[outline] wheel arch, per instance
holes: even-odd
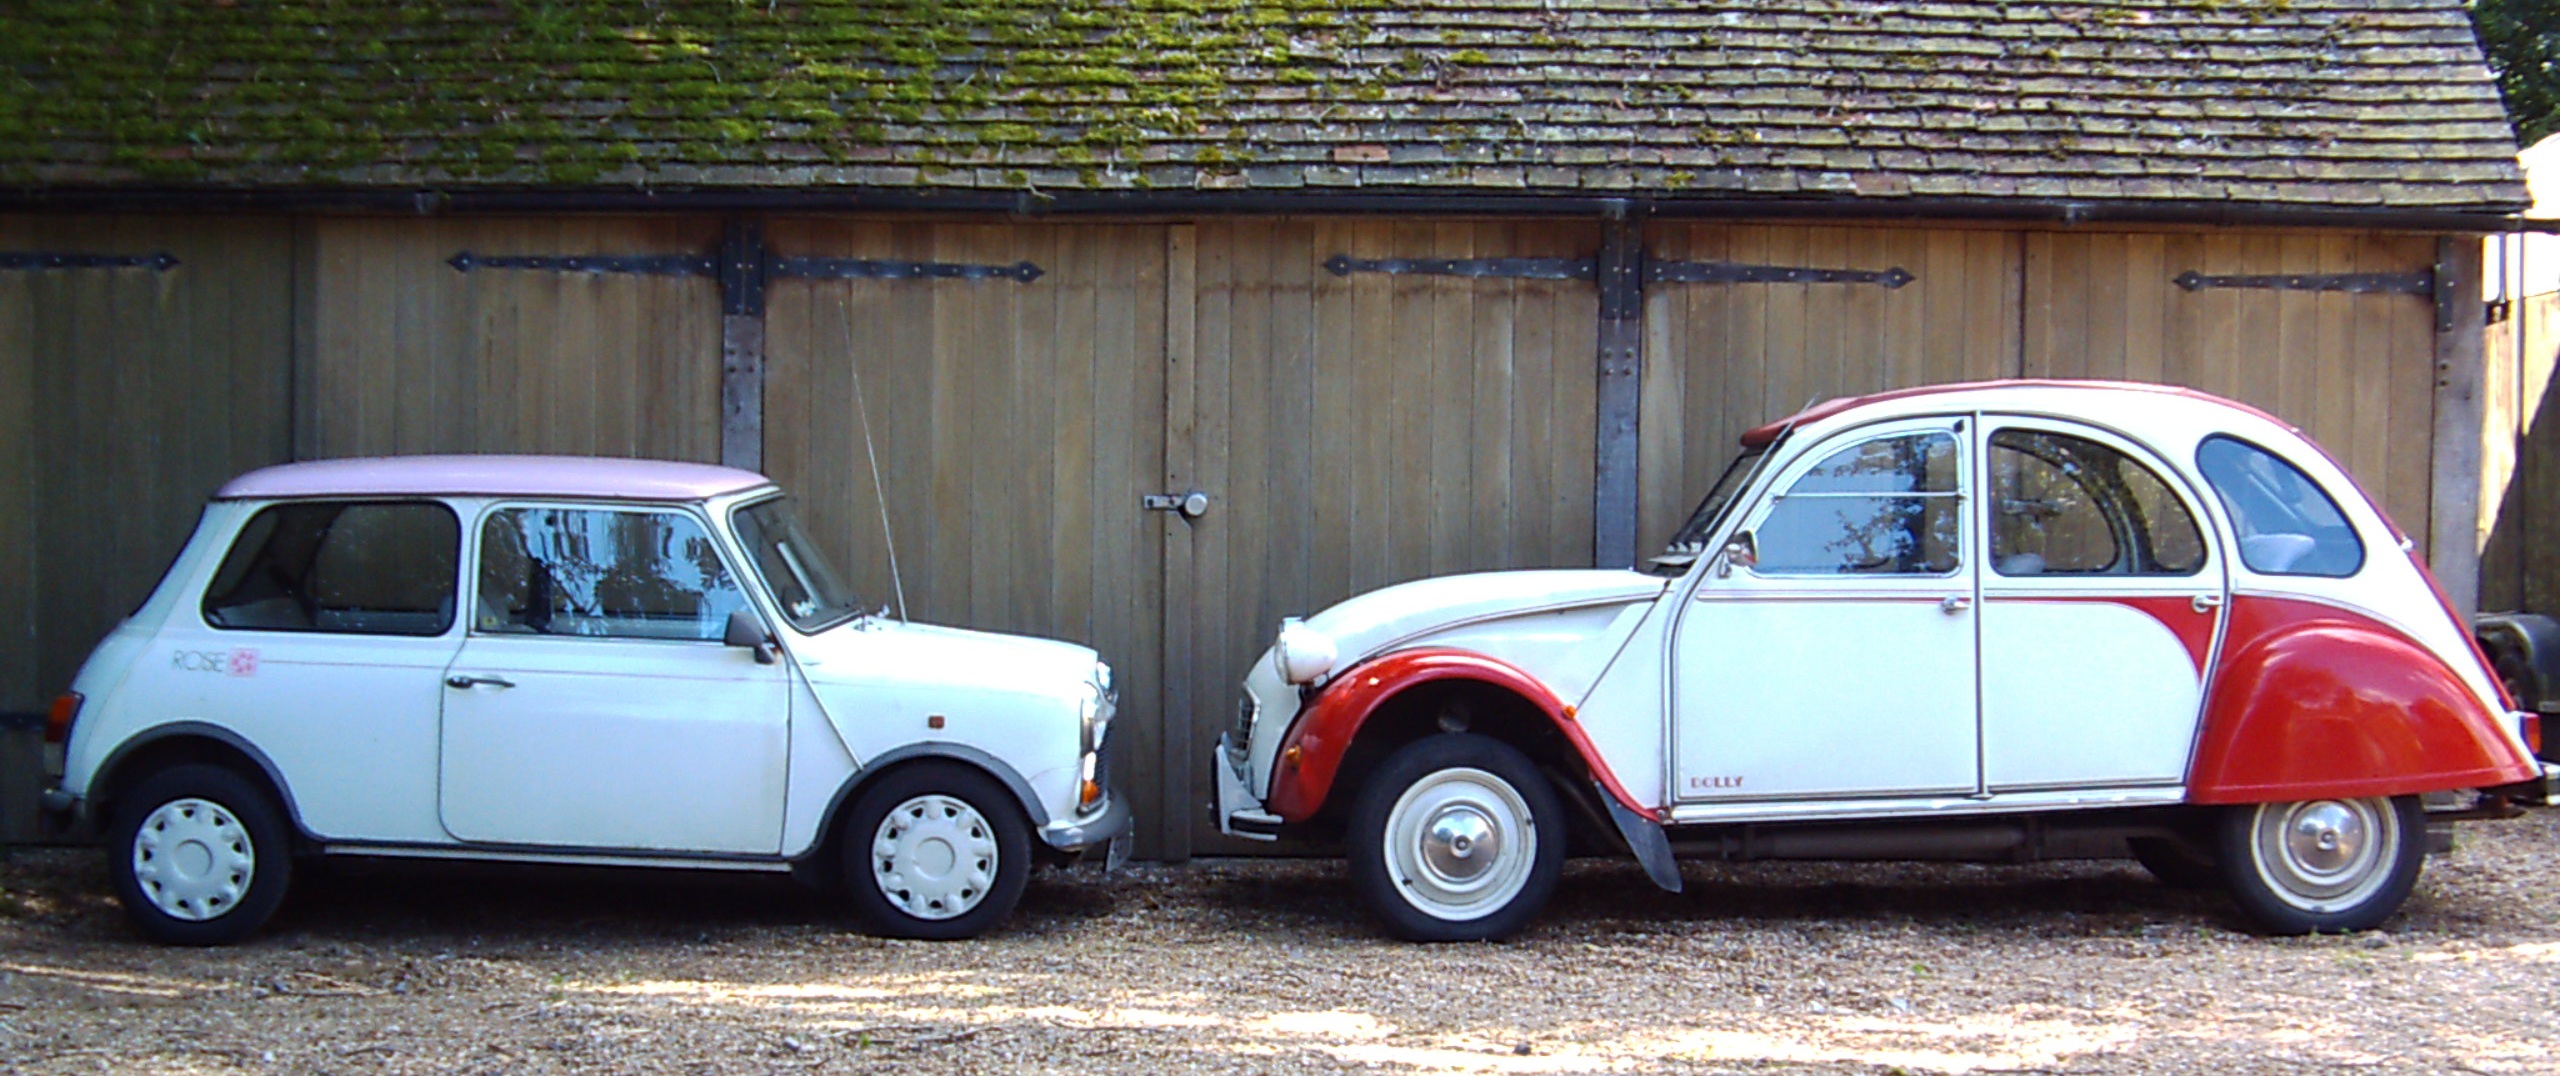
[[[2312,603],[2263,600],[2270,623],[2242,633],[2244,644],[2223,659],[2206,701],[2204,721],[2188,782],[2190,803],[2221,804],[2392,796],[2508,784],[2530,779],[2537,770],[2461,676],[2427,648],[2378,622]]]
[[[304,824],[288,782],[270,757],[237,732],[211,723],[187,721],[153,727],[120,743],[99,766],[83,810],[101,833],[112,819],[117,799],[149,775],[175,765],[197,763],[223,766],[262,786],[284,813],[298,840],[307,843],[317,839]]]
[[[1595,787],[1648,820],[1657,816],[1651,807],[1634,802],[1574,719],[1574,711],[1541,681],[1517,667],[1482,654],[1451,648],[1427,648],[1390,653],[1337,675],[1284,736],[1274,767],[1270,808],[1291,824],[1341,816],[1350,795],[1334,796],[1335,789],[1356,790],[1381,761],[1406,744],[1442,731],[1472,731],[1504,742],[1573,780],[1559,782],[1558,793],[1598,811],[1601,805],[1592,801]]]
[[[1018,771],[989,752],[960,743],[928,743],[903,746],[874,757],[851,774],[833,792],[810,845],[794,859],[795,873],[812,880],[831,880],[836,869],[834,850],[840,842],[842,823],[863,790],[888,775],[920,764],[938,761],[954,763],[982,772],[1010,792],[1034,836],[1035,855],[1046,845],[1035,836],[1049,824],[1050,818],[1027,780]]]

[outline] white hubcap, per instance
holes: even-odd
[[[980,904],[991,888],[998,868],[998,851],[992,826],[969,803],[946,795],[915,796],[889,811],[875,834],[871,866],[878,889],[890,902],[908,914],[922,919],[939,920],[963,915]]]
[[[1537,837],[1526,802],[1509,783],[1486,771],[1463,767],[1428,774],[1406,790],[1387,815],[1384,852],[1387,871],[1406,901],[1425,913],[1449,921],[1474,920],[1499,912],[1524,889],[1537,851]]]
[[[2383,799],[2317,801],[2263,805],[2255,814],[2252,845],[2257,868],[2277,897],[2306,912],[2325,913],[2358,905],[2387,882],[2402,839],[2390,801]]]
[[[142,893],[158,910],[175,919],[195,922],[212,919],[233,910],[253,881],[256,863],[254,845],[238,820],[218,803],[187,797],[163,804],[146,818],[136,834],[131,850],[133,874]]]

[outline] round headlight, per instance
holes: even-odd
[[[1336,644],[1324,634],[1306,626],[1300,618],[1284,618],[1274,649],[1275,662],[1284,679],[1293,684],[1310,684],[1330,671],[1339,656]]]

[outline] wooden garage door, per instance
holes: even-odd
[[[921,621],[1064,639],[1095,647],[1112,664],[1123,696],[1112,764],[1142,823],[1170,816],[1160,800],[1163,589],[1161,521],[1139,507],[1162,477],[1167,231],[1159,226],[1017,226],[776,220],[766,230],[774,255],[1040,267],[1037,279],[774,279],[768,284],[764,467],[803,498],[808,523],[849,560],[853,584],[871,603],[893,601],[888,559],[858,412],[855,375],[868,412],[909,612]],[[1161,855],[1154,833],[1142,831],[1138,855]]]
[[[1168,522],[1168,619],[1190,628],[1169,637],[1169,738],[1188,738],[1189,766],[1166,772],[1163,848],[1178,856],[1186,832],[1201,850],[1250,850],[1216,837],[1206,756],[1231,714],[1244,668],[1269,642],[1281,616],[1311,613],[1349,595],[1421,576],[1500,568],[1590,564],[1597,294],[1589,282],[1328,271],[1323,263],[1339,253],[1362,259],[1587,258],[1599,243],[1592,223],[1400,223],[1285,219],[1209,223],[1176,233],[1175,293],[1196,293],[1187,358],[1177,353],[1171,367],[1169,485],[1209,493],[1211,510],[1192,523]]]

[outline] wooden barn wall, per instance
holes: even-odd
[[[2555,406],[2555,365],[2560,365],[2560,293],[2544,293],[2515,300],[2507,321],[2491,326],[2486,333],[2488,412],[2484,427],[2484,474],[2483,513],[2490,527],[2483,555],[2480,609],[2560,614],[2560,532],[2560,406]]]
[[[478,268],[466,273],[447,263],[456,255],[701,254],[717,243],[717,220],[677,218],[388,219],[320,219],[307,226],[302,257],[312,270],[301,292],[295,448],[297,458],[432,452],[535,452],[716,461],[719,449],[719,297],[709,277]]]
[[[1180,273],[1195,277],[1194,370],[1175,375],[1172,410],[1194,424],[1171,434],[1176,486],[1210,491],[1214,503],[1175,552],[1170,588],[1175,704],[1189,714],[1189,767],[1167,799],[1182,799],[1203,849],[1241,850],[1218,841],[1206,813],[1211,777],[1202,761],[1231,716],[1242,671],[1269,643],[1282,616],[1309,614],[1349,595],[1422,576],[1498,568],[1589,565],[1591,556],[1597,295],[1587,282],[1328,272],[1322,263],[1339,253],[1361,258],[1587,257],[1599,241],[1594,223],[1445,223],[1280,219],[1201,223]]]
[[[2023,376],[2120,378],[2189,385],[2259,406],[2301,427],[2337,457],[2425,551],[2431,528],[2431,453],[2435,421],[2433,304],[2423,295],[2228,288],[2182,289],[2170,281],[2190,269],[2208,275],[2408,273],[2434,264],[2435,239],[2344,234],[2196,233],[2025,233]]]
[[[1112,756],[1141,819],[1181,817],[1160,799],[1164,719],[1157,693],[1163,622],[1162,518],[1140,510],[1139,500],[1161,483],[1165,427],[1166,229],[1158,226],[1012,226],[788,220],[769,223],[766,238],[775,255],[1040,266],[1038,280],[772,280],[766,321],[765,468],[801,498],[805,522],[849,564],[850,581],[871,605],[891,604],[894,590],[862,427],[867,412],[909,612],[922,621],[1072,640],[1097,648],[1113,666],[1122,697]],[[1161,849],[1151,832],[1137,850],[1152,857]]]
[[[275,219],[0,217],[0,251],[119,255],[169,253],[178,265],[165,271],[134,267],[0,271],[0,711],[39,711],[71,678],[95,642],[144,599],[191,529],[206,496],[235,473],[288,458],[292,264],[291,222]]]
[[[1735,454],[1743,431],[1800,409],[1813,400],[1929,383],[2015,376],[2020,364],[2018,234],[1992,231],[1696,224],[1655,226],[1648,234],[1648,258],[1882,271],[1901,267],[1914,278],[1897,289],[1873,284],[1655,284],[1647,295],[1639,543],[1648,554],[1669,538]]]

